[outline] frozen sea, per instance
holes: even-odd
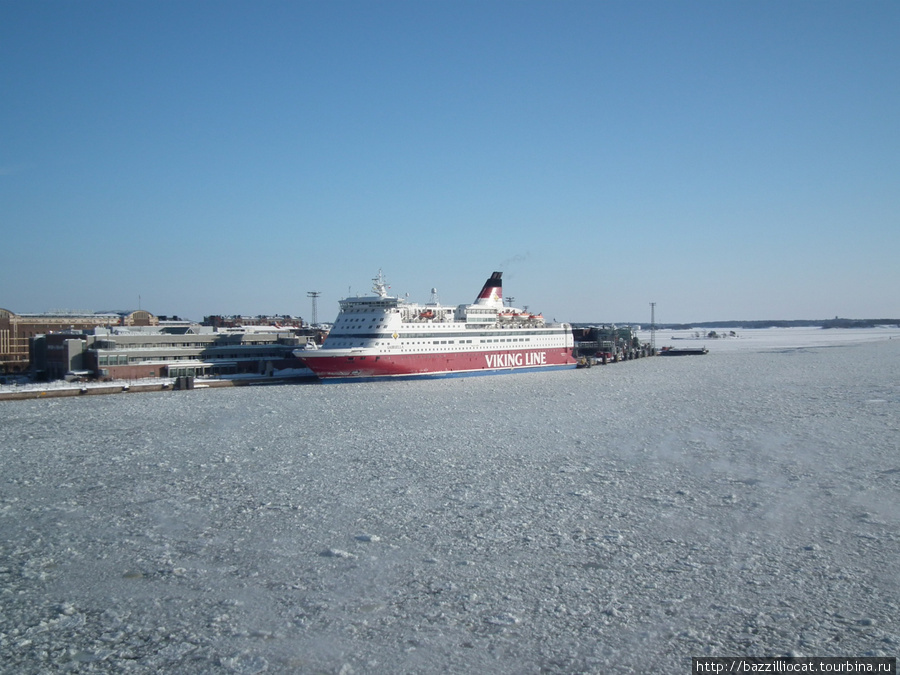
[[[598,673],[689,673],[691,655],[898,656],[900,640],[900,329],[863,330],[779,329],[738,332],[741,337],[707,342],[708,356],[651,358],[585,370],[429,381],[218,389],[0,402],[0,669],[4,673]],[[667,345],[671,334],[659,332],[657,346]]]

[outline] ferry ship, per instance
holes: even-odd
[[[541,315],[503,305],[501,272],[494,272],[484,285],[474,303],[455,306],[439,305],[434,288],[430,304],[417,304],[388,294],[383,274],[380,270],[374,280],[372,296],[348,297],[340,301],[340,311],[328,336],[319,349],[299,350],[296,355],[323,381],[357,381],[399,378],[421,378],[476,375],[520,371],[575,368],[577,362],[573,356],[574,340],[571,327],[568,323],[547,323]]]

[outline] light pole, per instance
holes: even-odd
[[[317,299],[321,294],[321,292],[315,291],[309,291],[307,295],[312,301],[312,306],[311,325],[315,326],[318,325],[317,314]]]

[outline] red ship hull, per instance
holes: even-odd
[[[309,368],[322,380],[331,382],[407,378],[453,377],[552,369],[575,368],[577,363],[569,349],[545,349],[543,350],[450,352],[413,354],[366,354],[362,352],[355,354],[329,354],[327,349],[299,356]]]

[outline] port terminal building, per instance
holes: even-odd
[[[99,312],[60,312],[37,314],[17,314],[6,309],[0,308],[0,374],[15,374],[24,373],[29,370],[31,363],[31,349],[33,340],[36,336],[64,331],[85,331],[103,327],[147,327],[159,325],[159,318],[144,310]]]
[[[94,379],[98,380],[219,376],[236,375],[268,376],[279,370],[303,367],[293,352],[304,347],[311,336],[296,335],[292,330],[258,327],[254,330],[234,329],[221,330],[196,324],[188,327],[167,326],[119,328],[98,327],[88,330],[59,332],[36,336],[33,341],[34,372],[37,379]]]
[[[302,327],[302,320],[291,317],[217,317],[216,325],[201,325],[194,322],[157,316],[145,310],[100,312],[60,312],[37,314],[19,314],[0,308],[0,375],[29,375],[38,380],[77,379],[96,379],[101,380],[191,376],[246,375],[267,375],[277,370],[302,367],[294,352],[311,341],[322,340],[321,332]]]

